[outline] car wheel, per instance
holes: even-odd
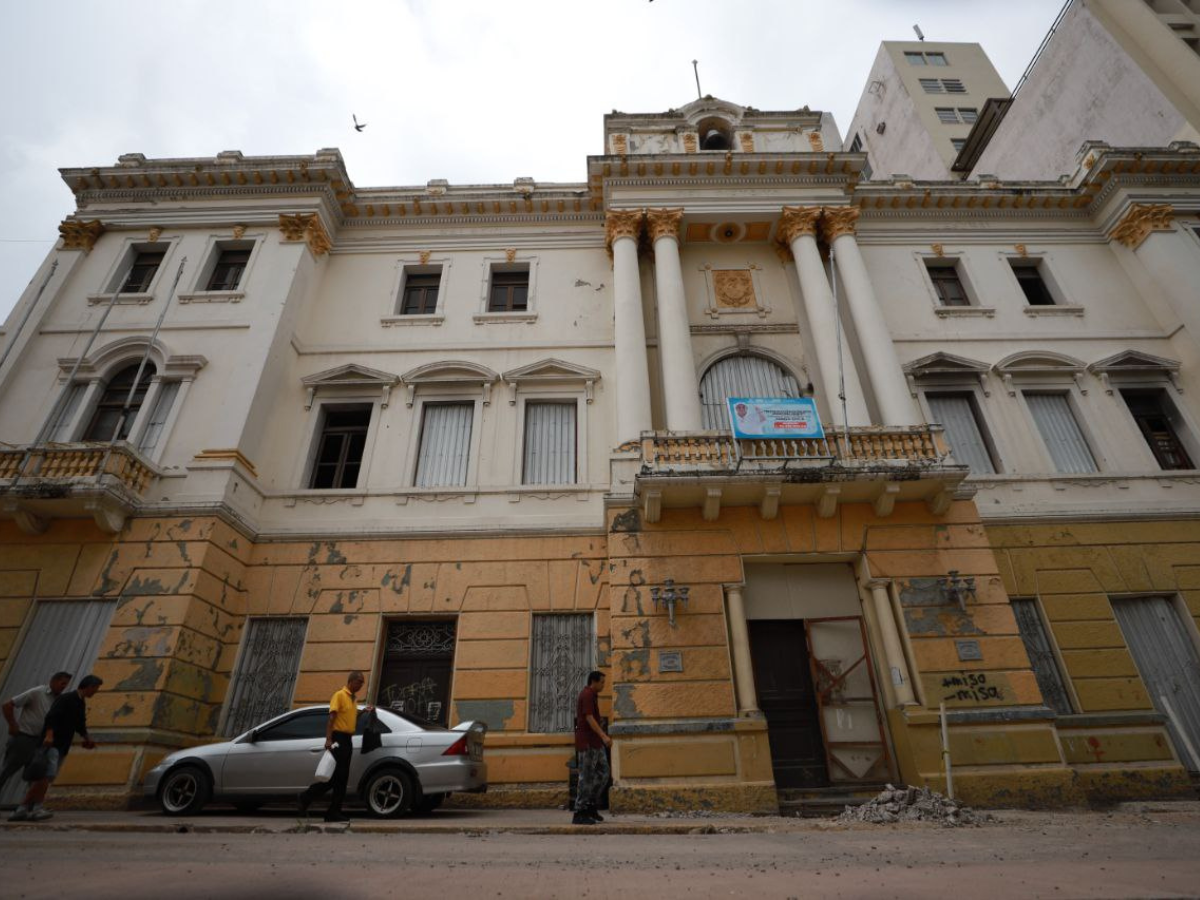
[[[385,818],[396,818],[408,812],[413,805],[415,791],[412,778],[406,773],[398,769],[385,769],[371,776],[365,790],[365,801],[369,812],[376,817]]]
[[[199,812],[208,801],[211,790],[208,777],[200,768],[193,766],[183,766],[168,773],[159,789],[159,802],[164,815],[187,815]]]
[[[441,806],[447,795],[443,793],[438,793],[423,796],[421,800],[415,804],[415,811],[426,814],[431,813]]]

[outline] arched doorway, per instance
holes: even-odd
[[[703,427],[707,430],[728,430],[729,418],[726,401],[730,397],[779,397],[796,398],[803,395],[796,378],[779,364],[765,357],[749,354],[740,354],[723,358],[710,366],[701,379],[700,388]]]

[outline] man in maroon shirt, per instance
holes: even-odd
[[[574,815],[572,825],[591,825],[603,820],[597,809],[599,799],[609,779],[609,766],[605,748],[611,747],[612,742],[601,726],[598,702],[598,696],[605,683],[605,675],[598,671],[591,671],[588,677],[587,685],[581,692],[577,700],[575,723],[575,745],[580,769]]]

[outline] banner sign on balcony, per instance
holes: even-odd
[[[824,434],[814,400],[809,398],[727,398],[733,436],[740,439],[751,439],[767,437],[813,438],[823,438]]]

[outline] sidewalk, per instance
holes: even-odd
[[[350,824],[326,825],[319,814],[301,818],[295,810],[282,807],[245,815],[219,808],[192,816],[167,817],[155,810],[109,811],[60,811],[45,823],[7,822],[7,811],[0,820],[0,840],[17,830],[155,833],[297,834],[315,832],[373,834],[520,834],[541,835],[594,833],[628,835],[796,833],[819,831],[942,829],[932,823],[903,823],[883,826],[860,823],[841,823],[834,819],[803,819],[773,816],[758,817],[700,813],[666,816],[606,814],[606,822],[592,826],[571,826],[571,813],[562,810],[442,809],[431,814],[391,820],[375,819],[360,811],[350,810]],[[979,828],[1031,829],[1074,822],[1080,824],[1163,823],[1200,823],[1200,802],[1190,801],[1124,803],[1104,811],[1085,810],[1047,811],[1006,810],[990,811],[993,820]]]

